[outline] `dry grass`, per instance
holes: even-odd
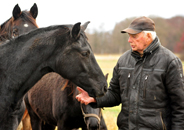
[[[108,79],[108,81],[107,81],[109,84],[111,77],[112,79],[112,75],[113,69],[117,62],[120,56],[121,55],[112,55],[108,54],[110,55],[95,55],[96,58],[98,63],[102,70],[104,74],[104,75],[108,73],[109,74]]]
[[[121,55],[112,55],[108,54],[110,55],[95,55],[96,58],[98,63],[102,70],[104,74],[105,74],[109,73],[108,80],[107,79],[108,85],[112,77],[113,69],[117,62],[120,56]],[[122,106],[115,106],[117,107],[105,108],[104,107],[103,114],[108,130],[118,130],[118,128],[116,124],[117,120],[117,117],[120,111],[120,107]]]

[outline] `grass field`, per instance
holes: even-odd
[[[95,55],[96,58],[98,63],[102,70],[104,74],[109,74],[108,76],[108,80],[107,81],[109,86],[110,79],[111,81],[113,69],[117,62],[117,61],[120,56],[121,55]],[[119,114],[120,110],[121,105],[119,106],[107,108],[104,108],[103,113],[104,118],[107,126],[108,130],[118,130],[118,128],[116,124],[117,120],[118,112]]]

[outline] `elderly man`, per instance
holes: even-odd
[[[154,21],[147,17],[139,17],[132,21],[129,27],[121,31],[123,33],[128,33],[129,37],[128,41],[132,49],[125,52],[119,59],[113,71],[113,76],[111,80],[109,88],[107,92],[104,96],[96,98],[89,97],[87,92],[86,92],[80,88],[78,88],[81,93],[75,98],[82,103],[89,104],[94,107],[110,107],[122,104],[121,112],[120,112],[117,120],[117,124],[120,130],[184,130],[184,90],[183,73],[182,64],[179,58],[174,55],[171,51],[162,46],[156,34],[155,29],[155,25]]]

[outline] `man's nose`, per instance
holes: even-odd
[[[129,36],[128,41],[130,44],[131,42],[131,38]]]

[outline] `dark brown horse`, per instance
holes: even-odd
[[[70,130],[76,128],[82,128],[82,130],[107,130],[107,128],[100,108],[93,108],[89,105],[80,104],[75,98],[78,93],[77,89],[76,88],[77,86],[71,82],[63,78],[59,75],[55,73],[49,73],[42,77],[42,79],[37,82],[32,89],[28,91],[28,92],[25,96],[25,101],[28,112],[30,116],[31,122],[32,130],[54,130],[56,125],[57,127],[58,125],[58,130]],[[41,129],[41,126],[45,128]],[[41,125],[44,124],[43,126]]]
[[[36,4],[35,4],[31,7],[30,11],[21,11],[21,10],[18,4],[14,7],[12,14],[13,16],[6,21],[2,24],[0,26],[0,44],[8,39],[14,38],[20,35],[30,31],[33,29],[38,28],[38,25],[36,23],[36,18],[38,13],[38,9]]]
[[[19,114],[23,111],[23,104],[22,100],[24,95],[28,92],[41,77],[50,72],[55,72],[59,74],[66,79],[68,79],[88,92],[90,96],[96,97],[97,96],[102,96],[106,92],[107,88],[107,83],[105,77],[102,72],[95,58],[84,31],[86,29],[89,22],[88,22],[81,27],[79,22],[74,25],[61,25],[44,28],[37,29],[28,33],[6,42],[0,45],[0,87],[1,85],[0,94],[0,129],[5,130],[15,130],[17,127],[20,121],[18,117],[22,117],[23,113]]]

